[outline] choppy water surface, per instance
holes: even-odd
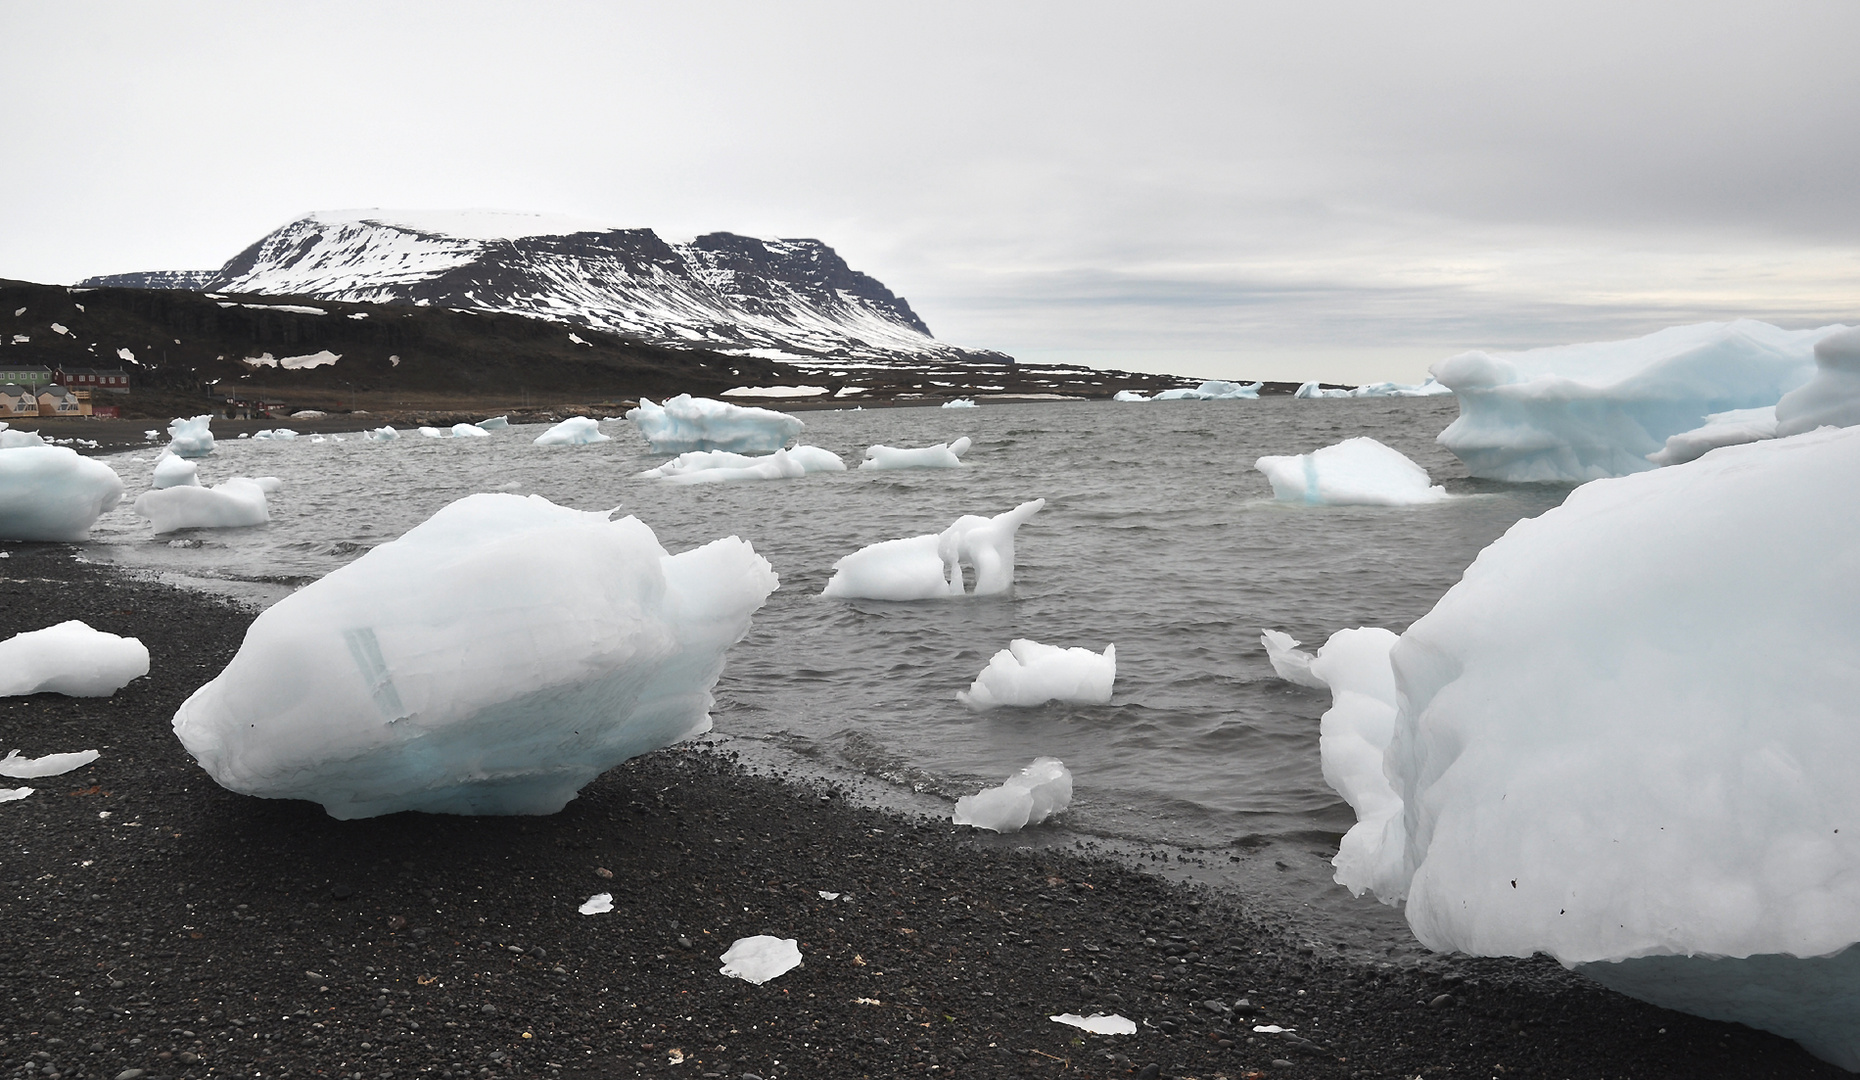
[[[1284,628],[1313,648],[1338,627],[1378,624],[1399,631],[1427,611],[1487,542],[1564,498],[1564,487],[1475,482],[1433,438],[1456,413],[1451,399],[997,404],[971,410],[901,409],[806,413],[804,440],[857,462],[867,444],[924,445],[967,435],[975,441],[964,469],[820,474],[789,481],[677,487],[632,478],[660,461],[626,424],[605,424],[614,441],[583,447],[534,447],[539,428],[515,428],[481,439],[226,441],[199,466],[204,483],[239,475],[282,477],[269,527],[195,531],[157,539],[126,507],[146,485],[156,450],[107,458],[129,484],[128,498],[100,522],[87,557],[184,576],[272,600],[402,533],[450,501],[481,490],[532,493],[585,510],[624,506],[676,552],[731,533],[749,539],[783,581],[730,658],[717,692],[716,729],[740,745],[837,775],[858,774],[866,792],[920,807],[995,783],[1040,754],[1061,757],[1076,775],[1068,828],[1125,848],[1199,848],[1196,873],[1240,883],[1314,917],[1314,932],[1371,944],[1397,932],[1391,918],[1329,883],[1326,861],[1354,817],[1320,777],[1316,725],[1329,697],[1276,680],[1258,642],[1260,627]],[[1019,531],[1017,585],[1012,598],[906,603],[828,600],[818,596],[837,558],[871,542],[940,530],[962,513],[991,515],[1040,496],[1047,508]],[[1277,504],[1252,462],[1258,455],[1303,452],[1365,434],[1405,452],[1462,499],[1423,508],[1311,508]],[[1097,650],[1115,642],[1120,665],[1112,704],[969,712],[953,697],[1013,637]]]

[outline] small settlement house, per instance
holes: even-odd
[[[25,389],[35,391],[55,381],[53,373],[48,367],[36,364],[10,364],[0,361],[0,384],[14,384]]]
[[[74,417],[91,415],[91,408],[87,393],[81,397],[77,393],[55,383],[41,390],[38,395],[38,413],[41,417],[60,416]]]
[[[0,417],[38,416],[38,402],[36,394],[30,389],[12,382],[0,383]]]
[[[54,370],[54,382],[74,391],[94,391],[101,390],[126,394],[130,389],[129,374],[121,368],[105,369],[60,365]]]

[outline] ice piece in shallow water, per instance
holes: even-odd
[[[949,443],[920,448],[896,448],[883,445],[872,445],[865,450],[865,458],[858,467],[865,469],[956,468],[962,466],[961,457],[972,446],[969,437],[961,437]]]
[[[34,778],[59,775],[69,772],[95,761],[101,756],[98,750],[90,750],[46,755],[35,758],[24,758],[17,749],[9,752],[0,762],[0,776],[15,778]],[[146,674],[146,659],[143,667]]]
[[[165,451],[158,459],[153,471],[151,485],[152,489],[161,489],[180,486],[200,486],[196,462]]]
[[[108,465],[63,446],[25,445],[0,450],[0,540],[75,542],[87,540],[94,521],[120,500],[124,483]]]
[[[399,432],[391,426],[384,426],[365,432],[368,438],[375,441],[392,441],[399,439]]]
[[[1560,507],[1519,523],[1482,552],[1439,603],[1405,632],[1391,652],[1392,732],[1376,765],[1398,806],[1337,869],[1340,882],[1406,904],[1407,920],[1425,946],[1486,956],[1546,953],[1610,986],[1655,1003],[1776,1031],[1849,1070],[1860,1067],[1860,830],[1846,823],[1860,819],[1860,726],[1852,722],[1860,685],[1852,644],[1860,637],[1860,576],[1852,571],[1860,501],[1829,496],[1860,487],[1860,428],[1840,428],[1719,449],[1686,464],[1578,487]],[[1335,758],[1328,715],[1322,752],[1327,779],[1347,766]]]
[[[967,691],[958,691],[957,698],[971,710],[979,712],[1002,706],[1036,706],[1051,701],[1085,704],[1107,704],[1111,698],[1116,669],[1115,646],[1109,644],[1101,655],[1084,648],[1061,648],[1026,639],[1014,639],[1008,649],[997,652]]]
[[[579,913],[585,916],[611,912],[614,908],[612,893],[599,893],[592,896],[578,908]]]
[[[1278,500],[1313,505],[1417,505],[1450,499],[1444,487],[1432,485],[1426,472],[1405,455],[1369,437],[1357,436],[1303,455],[1260,457],[1254,467],[1266,475]]]
[[[1511,481],[1576,482],[1652,469],[1646,455],[1660,451],[1670,436],[1698,428],[1710,414],[1772,405],[1813,375],[1814,344],[1841,327],[1789,331],[1751,320],[1672,327],[1638,339],[1543,348],[1508,354],[1470,352],[1435,363],[1431,372],[1458,395],[1460,415],[1437,439],[1463,460],[1473,476]]]
[[[968,596],[1000,595],[1012,588],[1015,569],[1014,540],[1018,527],[1044,507],[1044,499],[1033,500],[992,518],[964,515],[941,533],[892,540],[870,545],[838,560],[822,596],[905,601],[965,596],[964,566],[974,569],[974,585]]]
[[[804,445],[762,456],[752,456],[723,451],[691,451],[655,468],[638,474],[641,478],[660,479],[679,484],[691,484],[791,478],[815,472],[846,471],[846,467],[838,456],[818,447]]]
[[[611,437],[601,432],[597,421],[591,417],[568,417],[534,439],[534,445],[545,446],[570,445],[585,445],[608,441]]]
[[[480,420],[475,426],[486,432],[504,430],[509,427],[508,416],[501,415]]]
[[[1315,689],[1329,689],[1327,684],[1311,672],[1310,666],[1315,657],[1310,653],[1299,649],[1300,642],[1284,632],[1262,627],[1261,645],[1266,649],[1269,661],[1276,675],[1284,680]]]
[[[174,418],[167,428],[171,441],[168,449],[177,455],[187,458],[198,458],[207,456],[214,449],[215,443],[210,431],[212,416],[208,414],[187,418]]]
[[[1111,1014],[1093,1013],[1089,1018],[1076,1014],[1068,1013],[1050,1016],[1049,1020],[1079,1028],[1093,1034],[1108,1035],[1120,1035],[1135,1034],[1137,1030],[1135,1022],[1119,1014]]]
[[[254,526],[268,523],[269,516],[265,484],[251,478],[234,477],[212,487],[173,487],[145,492],[137,498],[133,508],[136,514],[151,521],[156,535],[188,528],[225,528]]]
[[[955,398],[943,403],[940,407],[945,409],[960,408],[976,408],[977,404],[972,398]]]
[[[757,935],[736,940],[720,958],[723,965],[720,969],[720,974],[760,985],[802,964],[802,957],[796,939],[782,939],[767,935]]]
[[[770,453],[797,437],[804,427],[802,421],[784,413],[681,394],[659,405],[646,398],[625,414],[647,440],[654,453],[681,453],[694,450],[726,450],[742,453]]]
[[[1072,794],[1072,775],[1058,758],[1043,757],[1037,759],[1003,784],[957,800],[952,821],[958,825],[968,825],[1001,833],[1017,832],[1023,827],[1040,824],[1069,805]]]
[[[1125,402],[1129,403],[1140,402],[1145,402],[1151,400],[1139,392],[1131,390],[1119,390],[1112,399],[1116,402]]]
[[[1860,425],[1860,326],[1838,331],[1822,337],[1815,345],[1816,372],[1806,384],[1789,392],[1776,404],[1776,436],[1787,437],[1809,431],[1821,426],[1842,427]]]
[[[728,648],[748,631],[751,615],[777,586],[776,575],[745,541],[731,537],[671,556],[641,521],[557,506],[538,496],[476,494],[454,502],[414,529],[281,600],[254,620],[233,662],[178,710],[173,727],[190,754],[224,787],[252,795],[315,800],[340,819],[412,810],[472,814],[552,814],[603,771],[627,759],[708,731],[711,696]]]
[[[1661,450],[1647,455],[1648,461],[1661,466],[1679,464],[1693,460],[1716,447],[1759,441],[1775,437],[1777,432],[1776,405],[1710,414],[1700,427],[1670,436]]]
[[[80,620],[71,620],[50,627],[18,634],[0,642],[0,697],[47,692],[76,697],[106,697],[149,670],[149,650],[138,640],[96,630]]]
[[[1395,832],[1399,827],[1403,803],[1384,771],[1384,758],[1393,735],[1397,708],[1396,687],[1388,655],[1399,639],[1392,631],[1371,627],[1336,630],[1310,663],[1311,678],[1329,687],[1333,703],[1320,720],[1320,759],[1325,781],[1351,805],[1358,822],[1344,837],[1334,861],[1339,882],[1388,875],[1407,849]]]

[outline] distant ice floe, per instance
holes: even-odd
[[[957,468],[962,466],[961,456],[969,450],[972,444],[968,437],[961,437],[950,443],[918,448],[896,448],[880,444],[868,447],[865,452],[865,460],[860,463],[860,469],[883,470],[925,468]]]
[[[292,429],[283,428],[261,430],[252,434],[251,438],[255,440],[268,440],[287,441],[296,439],[299,433]]]
[[[1126,389],[1117,391],[1113,398],[1115,402],[1137,403],[1152,400],[1140,392]]]
[[[1036,499],[991,518],[966,514],[942,532],[872,544],[838,560],[822,596],[904,601],[1004,594],[1012,588],[1015,568],[1014,542],[1017,529],[1045,506],[1045,499]],[[973,590],[965,589],[964,566],[974,570]]]
[[[148,674],[150,663],[148,649],[138,640],[96,630],[80,620],[72,620],[42,629],[18,634],[0,642],[0,697],[49,692],[75,697],[108,697],[134,679]],[[13,776],[43,775],[14,772]]]
[[[611,437],[601,432],[597,421],[591,417],[569,417],[553,426],[534,440],[534,445],[545,446],[586,445],[608,441]],[[476,434],[485,434],[481,429]]]
[[[86,541],[96,520],[120,501],[124,488],[122,480],[108,465],[65,447],[34,443],[0,448],[0,540],[70,542]]]
[[[740,386],[722,392],[722,397],[761,398],[801,398],[827,395],[830,391],[827,387],[807,385],[797,386],[776,386],[758,387]]]
[[[1147,400],[1156,401],[1197,400],[1257,400],[1262,383],[1241,384],[1222,380],[1209,380],[1192,389],[1182,388],[1164,390]],[[1117,400],[1130,401],[1143,399],[1139,396],[1126,398],[1119,396]]]
[[[792,478],[818,472],[845,472],[847,467],[839,457],[819,447],[803,445],[762,456],[749,456],[723,451],[690,451],[656,468],[640,472],[637,476],[647,479],[661,479],[674,484],[717,483]]]
[[[391,426],[384,426],[379,428],[368,430],[365,435],[372,441],[393,441],[399,439],[399,432]]]
[[[1443,486],[1432,485],[1426,471],[1406,456],[1372,438],[1360,436],[1302,455],[1260,457],[1254,467],[1266,475],[1278,500],[1313,505],[1367,505],[1400,506],[1434,503],[1451,498]]]
[[[1635,339],[1544,348],[1514,353],[1469,352],[1435,363],[1432,373],[1459,396],[1460,415],[1438,438],[1478,477],[1510,481],[1580,482],[1655,468],[1648,455],[1663,451],[1667,438],[1699,428],[1711,415],[1774,405],[1815,375],[1815,344],[1843,327],[1788,331],[1752,319],[1674,327]]]
[[[560,809],[587,783],[621,761],[708,731],[711,693],[729,649],[779,582],[766,561],[735,536],[671,556],[641,521],[556,506],[538,496],[478,494],[456,501],[410,531],[284,598],[254,620],[237,655],[218,676],[188,699],[174,717],[174,730],[190,754],[225,788],[255,796],[315,800],[336,818],[360,818],[407,810],[467,814],[547,814]]]
[[[971,398],[955,398],[943,403],[940,407],[946,409],[953,409],[974,408],[978,407],[976,402]]]
[[[508,417],[503,415],[483,419],[477,422],[476,426],[486,432],[505,430],[509,427]]]
[[[1040,757],[1000,786],[957,799],[952,824],[967,825],[1000,833],[1012,833],[1030,825],[1037,825],[1067,808],[1072,798],[1073,779],[1070,772],[1058,758]]]
[[[1390,397],[1421,397],[1449,395],[1455,391],[1431,377],[1420,384],[1403,384],[1386,381],[1349,388],[1324,388],[1319,381],[1308,381],[1300,385],[1293,395],[1295,399],[1324,399]]]
[[[1008,649],[998,651],[966,691],[959,691],[956,698],[974,712],[1006,706],[1036,706],[1052,701],[1082,704],[1107,704],[1111,699],[1116,670],[1115,645],[1108,645],[1102,654],[1083,648],[1061,648],[1026,639],[1014,639]]]
[[[1333,637],[1311,665],[1334,692],[1320,738],[1324,775],[1358,813],[1335,861],[1340,883],[1405,906],[1409,925],[1428,948],[1499,957],[1545,953],[1610,987],[1656,1004],[1775,1031],[1845,1069],[1860,1069],[1860,847],[1860,726],[1853,721],[1860,680],[1852,645],[1860,636],[1860,576],[1853,573],[1853,538],[1860,533],[1860,501],[1829,496],[1860,487],[1860,428],[1839,428],[1718,449],[1686,464],[1579,486],[1560,507],[1518,523],[1480,554],[1452,589],[1398,639],[1383,632],[1354,646]]]
[[[731,946],[720,958],[723,966],[719,970],[720,974],[759,985],[767,982],[802,964],[803,959],[798,947],[797,939],[783,939],[768,935],[758,935],[735,940]]]
[[[277,491],[280,485],[276,478],[233,477],[210,488],[198,485],[169,487],[147,491],[138,497],[133,506],[134,513],[150,521],[156,535],[189,528],[229,528],[261,525],[270,522],[267,493]]]
[[[726,450],[745,454],[774,452],[798,436],[805,426],[800,419],[783,413],[681,394],[660,405],[642,397],[638,406],[625,414],[647,440],[653,452],[677,454],[695,450]]]
[[[172,453],[185,458],[200,458],[209,455],[214,450],[215,442],[210,430],[212,416],[208,414],[187,418],[175,418],[167,428],[171,441],[168,448]]]

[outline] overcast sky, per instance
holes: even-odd
[[[1676,323],[1750,315],[1793,327],[1860,319],[1860,2],[1634,3],[940,3],[321,3],[304,5],[0,2],[0,276],[63,283],[101,272],[215,267],[268,231],[310,210],[367,207],[505,209],[573,214],[681,237],[714,230],[821,239],[909,300],[939,338],[1017,355],[1208,376],[1418,380],[1429,362],[1457,351],[1630,336]]]

